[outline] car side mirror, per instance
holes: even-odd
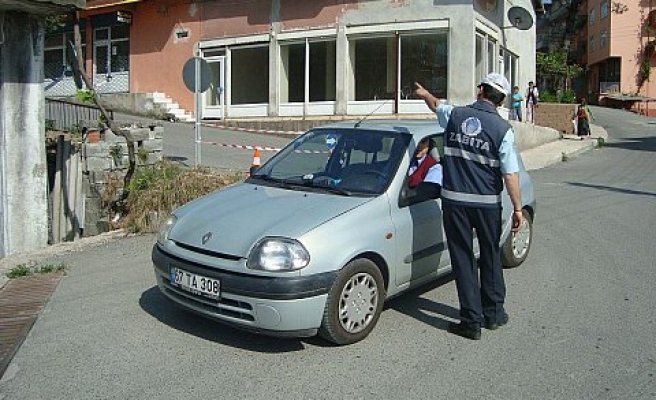
[[[400,193],[398,204],[400,208],[409,206],[415,203],[413,200],[417,195],[417,190],[412,188],[409,188],[406,183],[402,189]]]

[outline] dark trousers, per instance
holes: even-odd
[[[587,119],[579,118],[577,124],[577,132],[578,136],[589,136],[590,132],[589,123]]]
[[[499,244],[501,232],[501,208],[483,208],[467,207],[445,203],[443,205],[443,221],[460,303],[460,319],[463,324],[478,327],[484,322],[484,318],[491,322],[500,322],[505,314],[504,305],[506,291]],[[475,260],[473,250],[473,230],[475,230],[479,242],[480,254],[479,263]]]

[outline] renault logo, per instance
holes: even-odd
[[[212,232],[207,232],[206,234],[202,236],[202,243],[203,245],[207,243],[212,237]]]

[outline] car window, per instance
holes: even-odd
[[[332,188],[360,194],[381,194],[386,189],[395,173],[411,139],[409,134],[371,130],[344,128],[337,129],[319,128],[308,132],[294,141],[260,168],[254,178],[269,178],[289,184],[295,184],[302,186],[296,190],[324,188]]]

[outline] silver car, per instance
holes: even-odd
[[[345,122],[313,129],[294,140],[244,181],[198,199],[177,209],[162,229],[152,252],[157,284],[165,296],[184,308],[214,320],[263,333],[298,337],[318,335],[337,344],[350,344],[365,338],[375,326],[387,299],[451,272],[442,223],[441,200],[421,196],[408,186],[408,171],[416,146],[422,138],[429,137],[432,147],[441,153],[443,132],[435,120],[370,120],[358,123]],[[510,234],[512,205],[504,191],[502,249],[504,266],[518,266],[526,259],[531,245],[535,202],[532,183],[520,159],[520,177],[525,223],[517,234]]]

